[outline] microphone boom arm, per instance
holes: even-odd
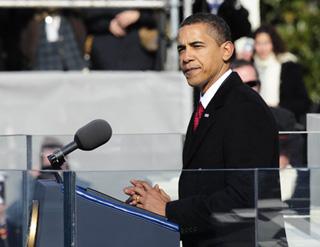
[[[65,160],[65,156],[73,151],[78,148],[78,147],[77,143],[73,142],[70,143],[63,147],[63,149],[59,149],[53,152],[52,154],[47,157],[50,162],[51,166],[55,169],[59,170],[62,165],[64,164]]]

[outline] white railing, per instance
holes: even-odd
[[[0,0],[0,7],[30,8],[57,7],[62,8],[118,8],[144,8],[159,9],[163,9],[169,7],[169,1],[165,0],[44,0]]]

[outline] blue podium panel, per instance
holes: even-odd
[[[99,192],[89,189],[78,188],[76,192],[76,246],[82,247],[97,246],[102,246],[123,247],[127,246],[136,247],[146,246],[161,247],[179,247],[179,227],[175,223],[168,222],[166,218],[139,208],[134,207]],[[36,244],[35,246],[40,247],[63,246],[64,229],[63,220],[63,193],[62,186],[54,181],[38,180],[36,186],[35,195],[34,199],[39,202],[39,214],[37,227]]]
[[[179,235],[177,226],[166,221],[164,217],[136,208],[106,196],[100,197],[95,193],[93,196],[91,192],[77,190],[77,237],[78,241],[77,244],[79,247],[94,246],[115,246],[113,247],[136,246],[162,246],[179,246]]]
[[[45,247],[64,246],[64,242],[63,205],[63,196],[61,186],[52,180],[36,180],[34,195],[33,199],[38,202],[39,207],[38,211],[38,220],[36,226],[36,230],[34,244],[30,247]],[[32,228],[30,225],[29,236],[29,243],[30,241],[30,232]]]

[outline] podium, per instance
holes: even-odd
[[[76,191],[76,246],[83,247],[88,247],[92,246],[101,247],[105,246],[120,247],[128,246],[133,247],[149,246],[156,247],[178,247],[180,238],[178,225],[170,222],[164,217],[139,208],[134,207],[100,192],[87,188],[82,188],[78,187]],[[29,234],[28,247],[51,247],[64,246],[63,192],[63,186],[52,180],[38,180],[36,182],[29,229]]]

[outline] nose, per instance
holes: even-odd
[[[185,64],[189,63],[189,62],[194,60],[194,57],[192,51],[190,49],[186,48],[183,53],[180,54],[180,59],[183,64]]]

